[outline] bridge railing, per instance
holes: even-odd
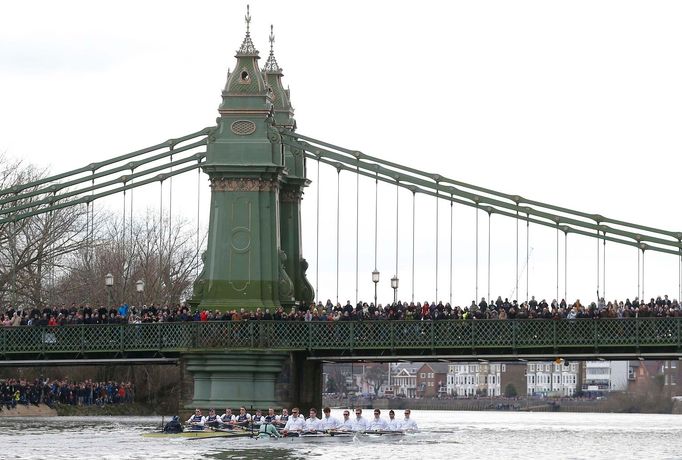
[[[390,352],[401,350],[465,351],[473,353],[508,352],[535,350],[546,352],[575,349],[606,350],[620,347],[634,350],[658,347],[681,351],[682,318],[627,318],[629,319],[530,320],[362,321],[318,322],[260,321],[226,322],[186,322],[94,325],[72,325],[52,327],[21,326],[0,328],[0,355],[6,359],[25,354],[39,355],[62,354],[96,355],[100,353],[177,352],[216,349],[237,350],[241,349],[298,350],[345,353],[364,351]]]

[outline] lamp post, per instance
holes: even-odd
[[[105,277],[104,282],[105,280],[105,285],[107,290],[108,296],[108,305],[110,308],[113,302],[113,294],[114,276],[110,273],[108,273]]]
[[[380,272],[375,268],[373,272],[372,273],[372,281],[374,284],[374,306],[377,307],[377,285],[379,281],[380,277]]]
[[[396,273],[391,279],[391,286],[394,291],[394,303],[397,303],[397,291],[399,284],[399,280]]]
[[[143,304],[143,295],[145,286],[145,282],[142,280],[138,280],[136,283],[136,290],[139,296],[139,298],[140,308]]]

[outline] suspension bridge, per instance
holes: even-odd
[[[375,289],[380,276],[377,267],[379,184],[395,187],[395,270],[390,284],[398,301],[400,235],[405,219],[411,223],[411,301],[415,301],[415,216],[417,195],[449,205],[449,215],[436,206],[432,222],[435,261],[434,301],[446,297],[453,303],[453,208],[459,206],[475,209],[474,298],[491,297],[491,216],[506,218],[516,223],[514,295],[519,299],[521,273],[530,261],[530,226],[547,227],[556,233],[556,257],[554,266],[556,299],[568,299],[569,234],[594,239],[596,256],[596,292],[604,294],[606,280],[607,244],[628,247],[637,252],[638,297],[645,299],[645,255],[656,252],[678,259],[678,298],[682,298],[682,233],[575,210],[470,184],[326,142],[298,132],[288,89],[282,83],[283,74],[274,54],[274,36],[271,28],[269,57],[261,68],[250,30],[251,17],[247,11],[245,36],[223,90],[217,125],[59,174],[0,189],[0,225],[4,230],[3,242],[11,249],[9,289],[14,298],[20,293],[14,256],[23,225],[36,216],[48,217],[45,232],[50,233],[51,218],[64,209],[81,209],[85,226],[74,234],[88,262],[94,260],[100,241],[95,237],[96,205],[108,196],[123,197],[121,239],[132,238],[134,192],[155,183],[160,185],[158,260],[158,285],[171,286],[172,247],[171,202],[164,220],[163,186],[171,187],[174,176],[197,174],[197,196],[206,175],[210,182],[210,217],[205,251],[201,252],[199,226],[193,258],[202,271],[196,275],[189,304],[200,310],[297,308],[319,302],[320,206],[334,206],[320,201],[320,168],[336,171],[336,296],[339,300],[339,260],[350,255],[341,253],[341,174],[355,176],[355,300],[359,301],[359,273],[372,270]],[[51,327],[22,326],[0,330],[0,355],[6,364],[136,362],[176,362],[181,359],[195,380],[192,405],[251,404],[261,407],[286,401],[314,405],[320,396],[322,361],[419,359],[424,360],[503,360],[565,358],[578,359],[678,359],[682,354],[680,317],[586,320],[491,320],[302,322],[270,321],[84,325]],[[360,177],[374,183],[374,267],[360,267]],[[315,230],[315,277],[303,255],[301,209],[305,189],[317,196],[316,222],[306,224]],[[401,192],[411,200],[412,216],[400,216]],[[488,219],[488,241],[479,241],[480,216]],[[439,285],[439,267],[448,263],[450,284]],[[442,222],[450,222],[449,246],[442,247]],[[276,391],[276,380],[286,373],[286,392]],[[479,272],[487,270],[487,286],[480,286]],[[479,248],[488,245],[486,260],[479,256]],[[525,237],[525,255],[519,241]],[[317,174],[310,175],[311,162]]]

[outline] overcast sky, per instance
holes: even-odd
[[[566,207],[671,230],[682,230],[682,215],[679,203],[682,108],[682,3],[613,1],[319,2],[251,1],[252,38],[263,59],[267,58],[269,26],[275,24],[275,53],[291,91],[300,133],[459,180]],[[151,145],[214,124],[227,71],[244,36],[245,2],[124,2],[4,2],[0,8],[0,152],[49,168],[55,173]],[[525,230],[521,229],[519,299],[526,296],[526,274],[531,294],[550,300],[556,296],[556,243],[554,231],[531,227],[529,267],[525,268]],[[453,297],[457,304],[468,304],[475,296],[474,211],[455,205]],[[320,298],[336,300],[336,172],[321,168],[323,206],[319,276]],[[417,197],[415,301],[435,298],[435,206],[431,198]],[[491,295],[515,297],[515,222],[493,216]],[[355,178],[342,174],[342,225],[339,300],[355,299]],[[568,298],[592,301],[596,290],[596,241],[569,235]],[[389,281],[395,270],[395,189],[380,187],[379,301],[392,299]],[[606,296],[611,299],[637,296],[637,251],[607,244]],[[371,271],[374,267],[374,183],[362,180],[359,297],[372,299]],[[646,297],[665,294],[678,298],[678,260],[671,256],[646,254],[644,282]],[[406,192],[400,194],[399,298],[411,300],[412,197]],[[313,182],[304,199],[304,252],[311,265],[308,276],[315,286],[315,221],[316,165],[309,163],[309,176]],[[440,209],[438,298],[447,301],[450,295],[449,205],[443,202]],[[487,215],[480,215],[479,296],[487,296]],[[175,183],[174,200],[188,210],[196,208],[196,176]],[[564,237],[560,237],[560,298],[564,293]],[[208,221],[208,201],[202,200],[202,226]],[[203,199],[208,196],[207,181],[203,181]],[[158,187],[150,188],[149,196],[158,196]],[[150,198],[145,206],[159,206]]]

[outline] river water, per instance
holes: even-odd
[[[154,430],[160,425],[161,417],[58,417],[41,419],[0,418],[0,459],[186,459],[300,459],[309,458],[353,460],[358,459],[504,459],[682,459],[682,415],[551,413],[428,411],[412,411],[412,417],[419,425],[421,432],[394,439],[384,437],[356,439],[346,438],[257,440],[248,438],[179,439],[144,438],[140,434]],[[341,419],[341,410],[334,410],[332,414]]]

